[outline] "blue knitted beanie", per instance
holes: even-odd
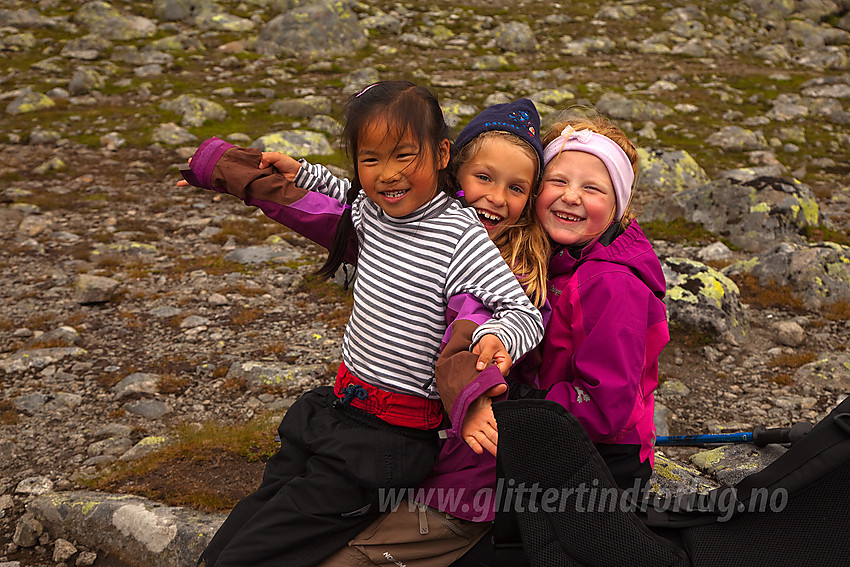
[[[501,131],[513,134],[530,144],[538,156],[538,164],[542,168],[543,158],[543,149],[540,134],[540,118],[535,106],[531,100],[523,98],[510,103],[498,104],[488,107],[472,119],[463,129],[456,138],[455,143],[456,148],[460,150],[476,137],[487,131]]]

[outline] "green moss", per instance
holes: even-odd
[[[663,221],[657,220],[641,223],[641,227],[644,232],[650,239],[659,240],[665,240],[673,242],[691,244],[709,244],[718,240],[718,236],[702,227],[700,224],[688,221],[682,218],[678,218],[671,221]]]
[[[831,242],[847,246],[850,245],[850,235],[843,231],[838,231],[822,225],[808,225],[803,228],[803,234],[809,241],[816,242]]]

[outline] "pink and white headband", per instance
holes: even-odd
[[[614,220],[621,220],[629,202],[634,178],[634,173],[630,160],[622,148],[610,138],[587,129],[576,131],[571,126],[567,126],[560,135],[545,147],[543,157],[543,164],[544,168],[560,153],[566,151],[580,151],[591,154],[597,157],[605,164],[613,184],[616,200],[616,208]]]

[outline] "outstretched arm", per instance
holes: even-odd
[[[338,222],[344,209],[343,203],[332,196],[311,189],[324,187],[323,176],[305,170],[320,172],[327,171],[323,168],[295,160],[283,154],[268,153],[266,166],[260,167],[264,156],[258,149],[237,147],[217,138],[212,138],[203,142],[191,160],[188,171],[182,170],[185,181],[178,182],[178,186],[192,185],[222,193],[231,194],[251,206],[257,206],[270,218],[286,226],[325,248],[331,247]],[[345,257],[348,263],[356,263],[356,240],[352,239]],[[302,178],[305,183],[293,182],[286,175]],[[338,187],[344,188],[347,181],[338,181]]]

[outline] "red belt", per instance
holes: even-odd
[[[346,395],[345,388],[351,385],[359,386],[365,390],[367,394],[364,400],[354,397],[349,401],[352,406],[363,410],[381,419],[389,424],[425,430],[432,429],[440,426],[443,419],[441,400],[433,400],[408,394],[386,391],[364,382],[349,372],[345,365],[341,364],[339,368],[334,387],[335,396],[342,398]]]

